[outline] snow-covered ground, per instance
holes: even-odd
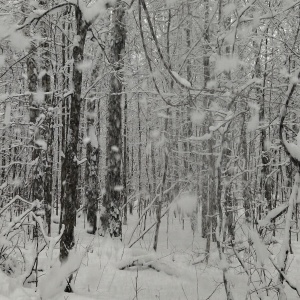
[[[154,229],[131,248],[126,247],[137,219],[137,214],[129,215],[128,224],[123,227],[123,243],[96,235],[87,234],[84,228],[83,215],[78,220],[76,231],[76,245],[74,251],[70,256],[70,263],[61,268],[58,263],[49,271],[39,278],[38,294],[34,292],[35,286],[24,288],[18,281],[0,273],[0,300],[28,300],[41,299],[70,300],[85,300],[89,299],[110,300],[132,300],[136,299],[145,300],[159,299],[163,300],[174,299],[196,300],[213,299],[226,299],[223,281],[222,268],[224,268],[224,262],[220,262],[214,243],[209,264],[203,263],[194,263],[201,260],[205,251],[205,241],[198,232],[193,236],[189,217],[185,217],[184,228],[181,221],[172,214],[162,220],[159,239],[158,250],[155,254],[152,249],[154,233]],[[234,300],[244,299],[248,290],[252,288],[246,276],[233,258],[229,268],[228,276],[233,288]],[[289,276],[300,283],[300,243],[294,241],[293,246],[294,253],[290,259]],[[79,266],[79,270],[75,273],[73,283],[74,294],[63,293],[66,274]],[[46,268],[47,262],[46,250],[40,255],[39,262],[40,268]],[[294,291],[287,287],[288,300],[299,299]],[[280,244],[275,244],[270,251],[276,257]],[[127,268],[125,267],[134,261],[144,265]],[[147,216],[147,225],[151,224],[154,220],[154,214]],[[137,228],[134,238],[139,235],[144,226],[142,224],[142,229]],[[58,257],[58,245],[53,254]],[[261,299],[278,299],[265,296]],[[53,224],[53,230],[57,230],[57,224]],[[257,299],[254,293],[252,299]],[[273,274],[275,279],[277,274]]]

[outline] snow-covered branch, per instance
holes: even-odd
[[[0,211],[0,217],[13,203],[17,200],[19,200],[27,204],[32,205],[32,203],[27,201],[28,200],[23,199],[21,196],[17,195],[15,196],[14,196],[12,200],[3,207]]]
[[[277,218],[288,208],[289,204],[288,203],[284,203],[276,207],[270,211],[268,213],[265,218],[259,221],[258,224],[261,227],[265,227],[269,225],[273,220]]]
[[[0,235],[1,236],[7,236],[16,226],[20,226],[26,216],[32,211],[40,207],[40,202],[37,200],[31,204],[31,207],[26,210],[19,216],[14,218],[12,222],[11,221],[5,229],[4,229]]]

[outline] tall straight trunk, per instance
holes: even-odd
[[[193,135],[193,129],[191,120],[192,104],[192,99],[190,94],[188,94],[189,99],[187,111],[188,115],[187,116],[187,126],[186,137],[188,141],[186,143],[187,149],[186,147],[187,154],[186,154],[188,161],[187,160],[188,166],[186,169],[186,173],[188,178],[189,178],[191,174],[196,174],[196,167],[193,172],[192,166],[196,160],[193,153],[194,153],[194,148],[191,142],[189,142],[189,138]],[[191,30],[192,26],[191,17],[191,0],[187,0],[187,11],[189,20],[188,21],[188,25],[186,29],[186,44],[188,53],[191,49]],[[198,209],[194,209],[190,217],[192,230],[194,235],[198,227]],[[190,58],[188,58],[186,68],[187,78],[188,82],[192,83],[192,63]],[[198,189],[199,183],[196,177],[196,179],[191,180],[190,185],[190,190],[194,191],[194,190]],[[199,205],[197,200],[197,207]]]
[[[28,57],[27,62],[27,67],[28,89],[31,94],[29,102],[30,104],[30,123],[33,124],[33,145],[34,149],[32,153],[32,161],[35,161],[33,172],[33,177],[32,188],[31,192],[32,200],[37,200],[35,199],[42,200],[43,198],[43,179],[41,175],[42,173],[40,168],[41,166],[38,161],[40,154],[40,148],[34,142],[39,139],[39,128],[35,126],[39,115],[39,109],[38,105],[35,100],[35,94],[37,91],[38,80],[37,79],[37,64],[34,55],[36,52],[36,46],[32,43],[29,51],[33,53]]]
[[[123,135],[124,133],[123,140],[123,153],[124,151],[123,158],[123,199],[124,211],[123,224],[127,226],[127,210],[128,212],[127,205],[127,199],[128,195],[127,188],[127,173],[128,163],[127,138],[127,125],[128,127],[127,120],[127,109],[128,103],[127,94],[125,94],[124,105],[124,128]]]
[[[134,147],[132,143],[131,150],[131,174],[130,172],[131,176],[130,174],[131,182],[131,186],[132,188],[132,183],[134,171]],[[129,212],[132,216],[133,212],[133,201],[130,201],[129,206]]]
[[[45,139],[47,143],[47,150],[43,161],[45,177],[44,184],[44,191],[45,213],[47,228],[48,235],[52,234],[51,233],[51,222],[52,200],[53,196],[52,191],[53,186],[52,185],[53,178],[52,174],[53,170],[53,148],[54,134],[53,130],[54,124],[54,119],[51,111],[48,111],[46,118],[46,126]],[[50,69],[51,59],[51,55],[49,49],[50,46],[48,38],[49,34],[49,30],[45,22],[41,22],[41,36],[43,37],[43,41],[41,46],[42,50],[42,65],[41,67],[45,73],[42,77],[42,89],[44,93],[50,92],[51,88],[51,77],[49,73]],[[52,96],[48,94],[44,95],[45,102],[48,107],[52,107]],[[47,5],[43,5],[43,1],[40,1],[40,4],[47,8]]]
[[[123,59],[125,47],[126,32],[125,27],[125,11],[121,0],[117,0],[112,13],[112,24],[113,26],[111,36],[111,49],[110,62],[113,68],[110,79],[110,92],[108,102],[107,123],[106,158],[107,172],[105,182],[106,192],[103,201],[103,205],[105,209],[105,213],[101,217],[103,229],[108,231],[112,237],[117,237],[121,239],[122,235],[122,222],[121,218],[122,192],[121,169],[122,147],[122,121],[121,104],[123,85]]]
[[[89,226],[87,232],[95,235],[97,228],[97,212],[98,208],[99,188],[98,173],[99,151],[99,147],[96,132],[94,115],[95,109],[95,100],[91,99],[93,100],[88,100],[87,107],[87,136],[91,139],[87,145],[86,154],[87,161],[86,172],[86,189],[85,193],[87,201],[87,221]]]
[[[158,242],[159,231],[161,220],[161,212],[163,203],[164,191],[165,187],[167,184],[167,176],[169,161],[169,157],[168,144],[171,136],[167,136],[169,121],[168,123],[168,118],[165,118],[164,123],[164,133],[166,140],[166,141],[162,149],[162,154],[164,162],[164,166],[162,176],[162,182],[160,188],[160,195],[159,199],[157,203],[156,216],[156,224],[153,249],[156,251],[157,250]],[[167,52],[168,63],[170,67],[171,65],[170,50],[170,34],[171,18],[171,14],[169,9],[168,13],[167,36],[166,44]],[[171,80],[169,84],[170,90],[174,89],[173,88],[174,83],[172,79]],[[168,117],[170,113],[170,108],[167,108],[166,113]],[[168,217],[167,224],[167,233],[168,231],[168,225],[169,219]]]
[[[267,130],[263,127],[261,131],[261,143],[262,155],[261,157],[263,166],[262,171],[264,175],[262,183],[262,188],[264,192],[264,196],[267,202],[268,210],[272,210],[273,206],[272,205],[272,181],[269,175],[270,171],[269,162],[270,164],[270,154],[267,148]],[[265,50],[264,64],[263,83],[261,94],[260,112],[259,116],[260,122],[264,122],[265,118],[265,105],[266,89],[265,89],[267,77],[268,51],[268,39],[265,39],[265,45],[266,49]]]
[[[60,182],[60,169],[59,165],[60,159],[59,160],[60,150],[60,127],[61,109],[60,113],[52,116],[53,124],[52,128],[53,134],[53,143],[52,148],[53,152],[52,171],[53,169],[52,178],[52,185],[53,189],[52,194],[52,209],[51,214],[55,211],[56,215],[58,215],[58,203],[60,198],[59,193],[60,195],[60,185],[57,184]],[[54,47],[54,57],[53,61],[55,62],[53,68],[54,75],[53,76],[53,90],[57,90],[59,85],[59,80],[58,67],[57,63],[59,59],[58,56],[58,52],[56,47]],[[53,99],[52,101],[54,106],[60,109],[60,105],[57,98],[53,93]],[[56,43],[55,32],[54,33],[53,43]]]
[[[269,165],[270,159],[269,154],[266,148],[266,144],[267,134],[266,129],[263,127],[261,130],[260,140],[261,152],[262,165],[261,174],[260,189],[262,197],[262,202],[266,199],[268,208],[270,210],[272,209],[271,196],[271,192],[270,179],[268,179],[269,168],[268,163]],[[266,70],[265,70],[263,80],[263,86],[256,89],[256,93],[258,102],[260,106],[259,117],[259,121],[263,123],[265,116],[265,94],[266,74]],[[261,48],[262,44],[258,44],[255,40],[253,43],[253,47],[255,51],[256,58],[255,59],[254,73],[256,78],[261,78],[262,76]],[[265,59],[265,69],[267,68],[267,56]],[[263,208],[259,206],[259,214],[260,214]],[[267,40],[266,43],[265,50],[267,54]],[[262,216],[258,216],[259,219]]]
[[[178,122],[180,114],[180,111],[177,107],[174,113],[174,116],[172,120],[173,124],[173,133],[174,137],[175,137],[173,141],[174,157],[174,164],[173,168],[174,172],[174,179],[177,183],[178,182],[174,188],[173,197],[174,198],[178,195],[179,191],[179,181],[180,177],[179,164],[179,152],[180,148],[179,144],[180,142],[179,133],[179,129]]]
[[[84,179],[87,218],[88,226],[87,232],[95,235],[97,228],[97,220],[98,204],[100,185],[98,178],[99,178],[99,167],[100,151],[98,142],[100,138],[99,136],[100,130],[97,130],[96,104],[100,102],[98,99],[92,98],[94,99],[86,99],[87,103],[83,105],[84,109],[81,118],[84,119],[85,107],[86,109],[86,134],[88,138],[89,136],[89,141],[86,147],[86,151],[82,150],[82,157],[86,157],[87,161],[85,171],[85,176],[82,173],[82,177],[85,177]],[[99,74],[100,66],[100,61],[98,61],[99,57],[94,65],[91,76],[91,82],[97,82],[97,78]],[[98,119],[99,121],[101,117],[100,114],[100,110],[98,109],[99,114]],[[78,194],[79,198],[82,196]],[[84,195],[81,197],[84,198]]]
[[[157,184],[156,183],[156,167],[155,154],[155,150],[153,140],[151,143],[151,156],[152,176],[153,180],[152,191],[153,196],[152,194],[153,199],[156,195]]]
[[[159,231],[161,220],[161,213],[163,202],[163,195],[167,177],[168,165],[168,156],[167,145],[164,145],[162,153],[163,153],[164,160],[164,164],[162,178],[162,182],[160,188],[160,195],[159,199],[157,203],[156,216],[156,225],[154,239],[154,243],[153,247],[154,251],[157,251],[158,241]],[[166,118],[165,121],[165,127],[164,125],[165,134],[167,133],[168,123],[168,118]],[[167,114],[169,113],[169,109],[167,109]]]
[[[64,207],[63,200],[63,196],[65,192],[66,170],[63,166],[64,165],[66,149],[67,137],[68,127],[69,125],[67,121],[68,120],[69,106],[68,104],[70,96],[66,96],[68,97],[63,97],[61,105],[61,127],[60,152],[59,154],[61,170],[60,175],[60,187],[61,191],[60,196],[61,201],[60,221],[59,230],[61,229],[62,221],[63,205]],[[67,33],[69,36],[69,32],[70,24],[67,25],[67,18],[69,11],[67,7],[63,14],[64,18],[62,26],[63,30],[62,39],[62,66],[64,69],[69,58],[69,45],[68,38],[65,37]],[[69,73],[70,69],[67,67],[67,76],[64,71],[62,74],[62,87],[65,94],[69,88]]]
[[[206,218],[206,222],[201,224],[205,226],[207,242],[206,243],[206,250],[207,254],[206,259],[208,262],[210,249],[211,240],[213,236],[213,232],[215,228],[215,220],[213,216],[216,209],[215,196],[215,158],[213,153],[214,149],[213,140],[212,137],[208,142],[208,152],[209,154],[206,160],[208,167],[208,194],[206,198],[207,203],[203,203],[203,206],[207,206],[207,209],[202,210],[205,214],[202,214],[202,218]],[[204,87],[206,87],[211,78],[210,72],[209,59],[209,44],[210,40],[209,25],[209,0],[204,0],[205,11],[204,22],[204,32],[203,36],[205,45],[204,46],[203,62],[204,72]],[[211,113],[209,113],[206,129],[208,131],[213,122]],[[204,105],[207,109],[211,105],[209,97],[204,100]]]
[[[85,40],[89,24],[84,21],[80,8],[75,7],[77,42],[73,48],[73,74],[72,78],[74,90],[71,97],[70,122],[67,138],[66,152],[62,168],[65,174],[64,185],[64,190],[61,203],[62,205],[62,218],[61,222],[66,226],[60,242],[60,260],[63,261],[67,259],[69,252],[74,247],[74,229],[76,222],[76,196],[78,180],[78,166],[77,149],[79,134],[80,111],[82,80],[82,71],[76,67],[81,63],[83,59]]]
[[[243,190],[242,195],[243,207],[245,211],[245,218],[246,222],[251,222],[251,204],[250,189],[248,172],[244,172],[242,176],[242,182]],[[241,156],[243,159],[244,163],[244,167],[247,171],[249,165],[247,141],[246,124],[246,118],[245,114],[242,115],[241,134],[240,132],[241,140]]]
[[[39,115],[39,105],[37,101],[35,101],[35,95],[37,91],[38,85],[38,78],[37,74],[38,70],[36,58],[37,52],[37,48],[34,42],[32,40],[29,50],[30,55],[27,56],[26,64],[27,68],[27,81],[28,91],[30,92],[29,101],[29,121],[35,126],[37,119]],[[32,140],[33,148],[32,157],[32,161],[36,161],[33,167],[32,183],[31,188],[31,200],[43,200],[43,179],[41,175],[42,171],[38,162],[40,154],[40,148],[34,143],[39,137],[39,128],[34,126],[33,125]],[[24,29],[24,33],[26,36],[30,36],[30,25],[27,25]],[[27,7],[26,8],[27,3],[25,1],[21,8],[22,13],[26,13]],[[21,21],[24,23],[26,19],[25,18]]]
[[[141,153],[142,142],[141,137],[141,115],[140,111],[141,109],[139,100],[139,96],[138,99],[138,135],[139,139],[138,148],[138,213],[139,217],[140,217],[142,206],[142,202],[141,204],[142,199],[141,194],[142,193],[141,174],[142,170]]]
[[[210,239],[209,232],[208,216],[209,191],[210,186],[209,184],[210,180],[210,176],[209,172],[205,172],[202,179],[203,183],[202,198],[202,216],[201,220],[202,224],[201,228],[202,230],[202,238]],[[208,2],[209,1],[205,0],[204,5],[205,3],[205,25],[203,37],[204,37],[203,62],[204,81],[203,85],[206,87],[207,83],[210,79],[209,58],[208,52],[209,50],[209,38],[208,19],[207,21],[208,15]],[[201,166],[203,170],[208,169],[209,156],[203,157],[202,166]],[[205,124],[202,134],[205,134],[209,127],[209,125]],[[207,108],[208,104],[208,99],[204,99],[204,107]],[[208,122],[208,120],[205,121]]]
[[[184,155],[184,176],[186,180],[188,178],[191,171],[191,144],[189,140],[189,136],[190,138],[192,134],[191,110],[191,106],[192,104],[191,100],[191,96],[189,93],[188,98],[188,105],[186,111],[186,119],[184,131],[184,136],[186,140],[183,144],[185,154]],[[187,0],[187,5],[188,23],[185,30],[186,34],[186,42],[187,52],[189,52],[191,48],[191,31],[192,23],[190,18],[191,18],[190,14],[191,6],[190,0]],[[191,69],[191,60],[189,57],[186,61],[186,75],[187,81],[191,83],[192,76]]]

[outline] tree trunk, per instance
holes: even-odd
[[[95,106],[95,100],[91,99],[87,104],[87,113],[88,111],[87,120],[87,135],[90,140],[87,145],[86,154],[87,161],[86,174],[86,193],[85,191],[87,202],[87,218],[88,225],[87,233],[95,234],[97,227],[97,216],[98,206],[99,190],[98,171],[99,153],[99,149],[97,137],[96,132],[94,116]]]
[[[140,218],[142,207],[142,186],[141,181],[142,165],[141,158],[142,160],[141,153],[142,142],[141,133],[141,112],[140,114],[141,109],[140,104],[140,100],[138,96],[138,107],[137,105],[138,113],[138,135],[139,139],[138,146],[138,215]]]
[[[164,166],[163,170],[162,181],[160,189],[160,196],[158,202],[157,200],[156,219],[156,224],[153,248],[155,252],[157,250],[159,230],[161,221],[161,213],[163,202],[163,197],[166,180],[167,176],[168,166],[168,156],[167,145],[165,144],[162,149],[162,152],[164,156]],[[168,123],[168,118],[166,118],[165,121],[164,131],[165,135],[167,133]],[[167,109],[167,116],[169,112],[169,109]]]
[[[43,163],[45,176],[44,183],[44,191],[45,213],[47,228],[47,232],[50,237],[51,231],[51,221],[52,201],[53,195],[52,191],[53,185],[52,187],[53,178],[52,174],[53,170],[53,156],[54,126],[54,120],[52,112],[47,108],[52,106],[52,98],[50,94],[45,94],[44,97],[46,105],[47,110],[46,121],[46,131],[44,135],[47,143],[47,149]],[[44,93],[50,92],[51,88],[51,77],[49,74],[51,59],[51,55],[49,49],[50,46],[48,41],[49,31],[45,22],[41,22],[41,34],[43,38],[42,49],[42,55],[43,63],[41,67],[45,73],[42,77],[42,89]],[[40,4],[43,5],[43,1],[40,1]],[[43,6],[47,9],[47,4]]]
[[[30,55],[27,56],[26,64],[27,68],[27,79],[28,91],[30,92],[29,101],[29,120],[31,124],[32,128],[32,145],[33,143],[32,161],[36,161],[33,167],[33,178],[31,188],[31,200],[43,200],[43,182],[41,166],[39,163],[40,148],[34,143],[39,137],[39,129],[36,125],[36,122],[39,115],[39,105],[37,101],[35,101],[35,97],[37,90],[38,86],[37,65],[36,58],[37,52],[37,48],[34,42],[32,40],[29,50]],[[25,36],[30,36],[30,25],[27,25],[24,29]],[[27,5],[26,1],[21,8],[22,13],[26,13]],[[20,24],[24,23],[26,19],[24,18]]]
[[[121,165],[122,151],[121,104],[123,85],[123,59],[125,47],[126,32],[125,29],[125,11],[121,1],[117,0],[112,15],[112,20],[113,26],[112,31],[111,60],[110,62],[114,69],[111,74],[110,83],[110,93],[108,101],[107,128],[106,160],[107,170],[105,186],[106,192],[103,201],[103,205],[105,209],[105,213],[101,217],[102,225],[104,230],[109,232],[110,236],[117,237],[121,239],[122,235],[122,225],[121,214],[122,196]]]
[[[215,169],[215,158],[213,152],[214,151],[213,138],[208,141],[208,152],[209,154],[207,158],[208,172],[208,190],[209,194],[206,199],[207,203],[203,203],[203,206],[207,206],[207,210],[205,209],[202,211],[207,214],[201,217],[206,219],[206,224],[204,224],[205,228],[202,229],[205,230],[207,241],[206,246],[206,250],[207,254],[206,259],[208,262],[210,249],[211,239],[215,240],[215,234],[212,233],[215,231],[216,224],[216,220],[213,216],[216,210],[216,203],[215,198],[216,194]],[[210,40],[209,27],[209,0],[204,0],[205,10],[205,20],[204,39],[205,43],[204,48],[203,62],[204,70],[204,87],[206,87],[211,78],[210,72],[209,57],[209,44]],[[213,122],[213,117],[210,111],[207,122],[206,131],[207,133]],[[209,108],[212,100],[207,97],[204,102],[205,108]]]
[[[74,45],[73,50],[73,57],[74,61],[73,66],[73,76],[72,78],[74,90],[71,101],[70,118],[70,123],[67,138],[66,153],[62,168],[65,175],[65,178],[63,183],[64,187],[64,191],[62,197],[62,218],[61,222],[66,226],[60,242],[60,260],[65,261],[68,257],[69,251],[74,247],[74,229],[76,222],[76,199],[78,176],[78,166],[77,149],[79,134],[80,109],[82,80],[82,71],[77,69],[77,65],[82,62],[83,58],[84,48],[86,36],[89,24],[84,21],[81,10],[76,6],[75,12],[77,31],[77,44]]]
[[[123,160],[123,206],[124,204],[123,223],[125,225],[127,225],[127,216],[128,212],[127,205],[128,205],[127,200],[128,195],[127,190],[127,174],[128,163],[127,139],[127,109],[128,101],[127,96],[125,93],[124,112],[124,125],[123,148],[123,153],[124,151]]]

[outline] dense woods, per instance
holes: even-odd
[[[300,274],[296,267],[300,257],[299,239],[300,167],[299,103],[300,1],[292,0],[113,0],[96,0],[42,1],[12,0],[1,1],[0,18],[0,173],[0,296],[3,282],[3,299],[16,299],[8,285],[9,280],[16,280],[24,299],[33,299],[24,295],[30,290],[34,299],[64,299],[63,292],[76,292],[76,278],[82,268],[83,260],[110,240],[112,254],[119,247],[124,249],[117,270],[122,272],[135,267],[135,283],[131,286],[134,296],[121,299],[154,299],[154,295],[146,297],[138,287],[139,272],[145,268],[153,269],[168,276],[179,276],[174,253],[178,250],[172,243],[177,239],[190,269],[196,271],[197,291],[187,295],[182,285],[180,299],[300,299]],[[211,274],[216,266],[221,277],[202,297],[198,290],[200,269]],[[233,276],[238,274],[245,288],[237,288]],[[125,251],[138,251],[131,257],[122,260]],[[173,251],[170,261],[161,261]],[[61,274],[55,281],[54,269]],[[84,251],[80,259],[73,255]],[[176,299],[166,294],[164,299]],[[99,239],[99,247],[92,243]],[[108,298],[114,300],[112,291]]]

